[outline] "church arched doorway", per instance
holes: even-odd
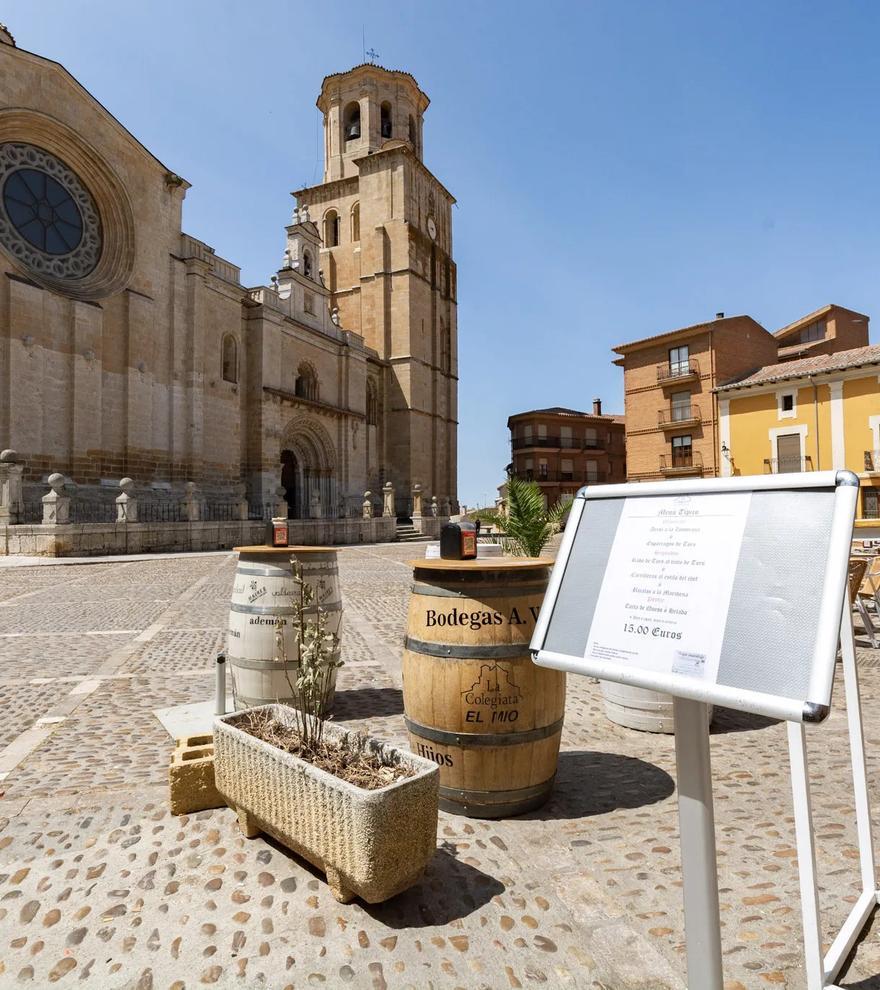
[[[284,431],[280,454],[281,470],[281,481],[288,507],[288,517],[296,519],[336,517],[337,511],[336,455],[332,442],[325,428],[316,420],[298,417],[291,420]]]
[[[281,484],[285,491],[285,497],[288,507],[288,518],[302,518],[302,507],[300,499],[302,489],[299,477],[300,469],[296,455],[290,449],[284,449],[281,454]]]

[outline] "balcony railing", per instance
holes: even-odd
[[[605,445],[597,439],[589,438],[585,439],[568,437],[546,436],[534,436],[530,437],[517,437],[512,439],[512,449],[517,450],[527,448],[550,448],[580,450],[598,450],[605,449]]]
[[[779,458],[769,458],[764,460],[765,469],[765,473],[796,473],[808,471],[812,471],[813,467],[810,454],[803,456],[795,456]]]
[[[603,471],[577,473],[553,471],[542,472],[535,470],[522,470],[514,473],[515,477],[521,480],[543,483],[572,483],[576,484],[603,483],[609,480],[611,472]]]
[[[658,424],[661,429],[669,429],[678,428],[688,425],[696,425],[702,422],[701,410],[695,406],[686,406],[674,405],[658,411]]]
[[[867,472],[880,472],[880,450],[869,450],[864,452],[864,470]]]
[[[664,454],[660,455],[660,472],[665,475],[701,473],[703,468],[703,458],[700,452],[689,451],[674,452],[669,455]]]
[[[684,361],[668,362],[657,366],[657,380],[664,383],[672,381],[677,381],[700,376],[699,363],[693,359]]]

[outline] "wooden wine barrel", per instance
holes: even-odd
[[[286,547],[251,546],[237,548],[239,560],[234,580],[228,627],[227,660],[231,667],[235,704],[238,709],[276,702],[290,702],[292,694],[288,678],[292,681],[295,674],[297,650],[297,634],[292,621],[294,596],[300,593],[292,575],[291,561],[294,557],[302,565],[304,579],[315,595],[315,601],[305,612],[313,617],[320,606],[327,614],[327,631],[340,635],[342,606],[335,549],[319,547]],[[287,663],[276,663],[275,623],[279,619],[283,622],[282,634]],[[335,688],[335,670],[332,675]]]
[[[533,665],[528,646],[548,581],[551,560],[490,558],[462,561],[436,559],[413,561],[414,575],[403,661],[403,692],[406,723],[413,752],[435,761],[440,766],[440,806],[446,810],[475,818],[497,818],[523,813],[544,803],[550,795],[556,771],[564,711],[565,673]]]

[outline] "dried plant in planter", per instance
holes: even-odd
[[[334,671],[344,664],[339,655],[339,637],[327,629],[327,611],[315,601],[315,592],[304,580],[301,562],[294,559],[292,563],[293,580],[299,595],[294,601],[292,621],[295,629],[297,650],[295,675],[292,680],[289,669],[285,671],[292,696],[291,706],[298,713],[297,724],[304,753],[316,753],[321,749],[323,738],[324,714],[328,710],[334,682]],[[285,665],[287,659],[280,622],[276,622],[276,659]],[[310,611],[314,605],[314,619],[310,620]]]
[[[380,788],[411,774],[410,768],[380,760],[363,738],[354,734],[347,744],[324,739],[325,717],[333,691],[335,670],[344,665],[338,655],[339,637],[327,629],[327,613],[315,600],[314,590],[304,581],[301,563],[293,561],[293,578],[298,590],[293,605],[292,623],[296,636],[296,666],[292,671],[287,668],[287,651],[284,643],[282,618],[277,619],[275,625],[275,662],[283,664],[292,698],[285,704],[293,713],[292,724],[279,721],[267,708],[256,711],[238,722],[241,729],[279,749],[307,760],[314,765],[358,786],[368,789]]]

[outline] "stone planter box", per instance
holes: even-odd
[[[344,781],[243,731],[236,725],[254,712],[267,711],[286,724],[294,724],[293,710],[283,705],[268,705],[214,719],[215,778],[218,791],[237,812],[243,833],[250,838],[264,831],[324,872],[334,897],[345,904],[357,896],[370,904],[383,901],[415,884],[436,850],[439,769],[433,762],[369,738],[362,742],[368,749],[412,768],[416,773],[378,790],[366,790]],[[356,734],[329,722],[324,728],[326,738],[356,742]]]

